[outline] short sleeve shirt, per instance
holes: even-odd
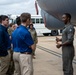
[[[71,44],[73,44],[74,36],[75,31],[74,26],[70,24],[71,25],[66,25],[64,30],[63,28],[62,37],[62,43],[64,43],[66,41],[70,43]]]
[[[30,46],[34,44],[33,40],[30,33],[26,27],[21,25],[21,26],[16,29],[12,34],[12,37],[13,49],[15,52],[22,52],[20,53],[26,52],[30,52],[31,54],[32,50],[30,47]]]

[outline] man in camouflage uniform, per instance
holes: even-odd
[[[73,63],[74,53],[75,53],[74,50],[73,42],[74,40],[74,35],[75,31],[74,26],[70,23],[71,17],[72,16],[68,13],[64,13],[62,17],[62,19],[65,24],[65,28],[63,30],[62,34],[62,38],[61,39],[57,37],[56,38],[57,45],[55,46],[58,48],[62,47],[62,53],[63,67],[64,75],[73,75],[73,68],[72,61]],[[59,41],[62,41],[62,43],[59,43]]]
[[[29,31],[31,34],[33,41],[34,41],[35,49],[33,52],[33,57],[35,60],[35,55],[36,45],[38,42],[37,33],[32,23],[31,25],[30,23],[29,27]]]
[[[7,72],[7,75],[12,75],[14,72],[14,68],[13,55],[13,51],[11,46],[11,50],[10,48],[8,51],[10,58],[9,68]],[[8,30],[8,33],[11,40],[11,35],[15,28],[15,24],[14,23],[10,23]]]

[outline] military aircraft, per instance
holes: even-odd
[[[71,21],[75,26],[76,22],[76,0],[36,0],[36,1],[40,7],[41,9],[41,14],[44,20],[45,26],[50,29],[62,29],[64,26],[64,24],[61,19],[62,18],[62,14],[65,13],[70,13],[72,17]],[[38,11],[37,10],[37,12],[38,12]]]

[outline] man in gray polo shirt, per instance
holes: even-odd
[[[55,46],[58,48],[62,47],[62,55],[63,65],[63,69],[64,75],[73,75],[73,68],[72,61],[73,63],[74,53],[75,53],[74,50],[73,42],[74,40],[74,35],[75,31],[74,27],[71,23],[70,21],[71,19],[71,15],[68,13],[64,13],[62,17],[62,19],[65,24],[65,26],[62,33],[62,38],[61,39],[57,37],[56,38],[57,45]],[[59,41],[62,41],[62,43],[59,43]]]

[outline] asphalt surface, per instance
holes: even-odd
[[[51,50],[58,53],[62,54],[62,49],[61,48],[59,49],[56,48],[56,44],[55,40],[56,36],[46,36],[46,37],[42,35],[39,35],[38,38],[38,42],[37,46],[36,51],[36,59],[33,59],[34,73],[34,75],[63,75],[62,66],[62,58],[55,55],[46,51],[44,51],[42,49],[44,48],[40,49],[38,46],[40,46],[45,48],[45,50],[49,49],[47,50]],[[74,71],[74,75],[76,75],[76,64],[74,63],[73,62]],[[76,51],[76,34],[75,36],[74,43],[75,49]],[[60,37],[62,36],[58,36],[56,37]],[[74,59],[76,59],[76,55],[75,57]],[[76,52],[74,53],[76,54]]]

